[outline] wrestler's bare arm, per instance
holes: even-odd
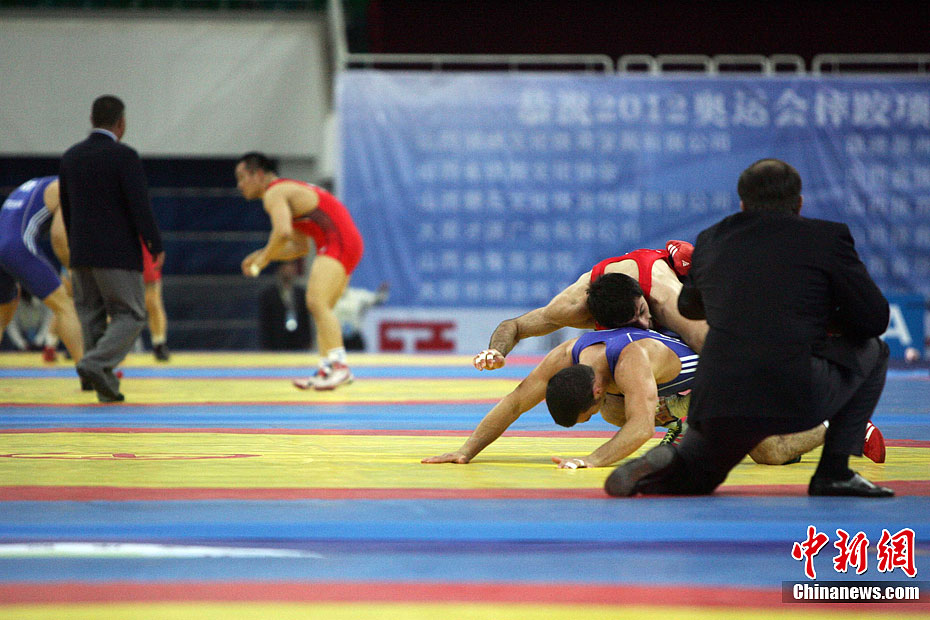
[[[519,341],[525,338],[545,335],[564,327],[589,328],[594,327],[594,322],[587,308],[586,301],[587,289],[590,279],[590,272],[586,272],[574,283],[562,291],[545,306],[531,311],[519,317],[503,321],[493,332],[487,349],[474,358],[473,363],[478,370],[493,370],[505,366],[505,356],[510,353]]]
[[[656,263],[653,269],[653,283],[651,295],[647,300],[656,323],[678,334],[695,352],[700,353],[708,330],[707,320],[693,320],[682,315],[678,306],[679,295],[682,294],[682,285],[678,278],[668,265],[664,261]]]
[[[680,370],[680,362],[675,354],[662,344],[655,346],[656,341],[643,339],[625,347],[615,368],[614,379],[618,389],[624,396],[625,422],[620,430],[609,440],[585,457],[568,458],[554,456],[552,460],[561,468],[598,467],[610,465],[632,454],[650,439],[654,433],[655,410],[658,403],[657,382],[672,379],[675,366]]]
[[[548,381],[559,371],[571,365],[571,346],[575,343],[574,339],[561,344],[550,352],[536,368],[509,394],[502,399],[482,420],[471,435],[457,451],[423,459],[422,463],[453,463],[466,464],[485,448],[502,435],[504,431],[524,413],[544,400]]]
[[[266,246],[248,255],[242,262],[243,273],[247,275],[255,275],[267,266],[271,261],[284,261],[296,259],[307,254],[309,250],[309,244],[307,238],[303,235],[295,233],[292,223],[292,213],[285,193],[276,187],[268,190],[263,199],[263,205],[270,218],[272,228]]]

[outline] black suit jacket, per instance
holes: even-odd
[[[817,423],[811,397],[811,356],[824,357],[855,372],[860,371],[851,347],[858,341],[883,334],[888,324],[890,307],[856,253],[850,231],[845,224],[806,218],[788,213],[740,212],[703,231],[697,238],[690,275],[679,298],[679,309],[686,318],[706,318],[710,327],[697,370],[689,415],[693,420],[709,417],[809,418],[811,428]]]
[[[62,211],[70,248],[72,266],[142,270],[142,257],[140,237],[154,257],[162,251],[162,240],[150,205],[147,183],[140,158],[135,150],[99,132],[92,132],[87,139],[73,146],[62,156],[59,175]]]

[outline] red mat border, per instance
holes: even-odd
[[[179,428],[175,427],[58,427],[46,428],[37,428],[0,429],[0,434],[86,433],[171,433],[176,434],[193,433],[307,435],[386,436],[468,436],[474,431],[468,430],[442,429],[310,429],[288,428],[190,427]],[[551,430],[535,431],[507,430],[505,436],[518,437],[610,438],[615,435],[616,431]],[[885,439],[886,447],[905,447],[930,448],[930,440],[894,439]],[[663,437],[665,432],[654,432],[653,437]]]
[[[647,586],[616,584],[597,585],[573,583],[528,584],[524,583],[322,582],[142,582],[125,581],[104,583],[80,582],[32,583],[0,583],[0,605],[142,602],[242,602],[369,603],[499,603],[550,605],[602,605],[667,607],[783,608],[789,610],[783,602],[780,588],[757,588],[679,585]],[[864,611],[880,609],[902,613],[930,610],[930,602],[924,598],[919,601],[906,603],[837,604],[815,603],[798,604],[796,611],[811,608]]]
[[[464,489],[432,488],[333,488],[299,487],[283,488],[135,487],[81,486],[24,486],[0,486],[0,501],[151,501],[206,500],[428,500],[458,499],[462,500],[495,499],[595,499],[615,501],[624,501],[609,498],[600,488],[570,488],[566,489],[530,488]],[[771,485],[736,485],[722,486],[714,493],[718,496],[807,496],[807,489],[805,484],[775,484]],[[930,496],[930,480],[880,481],[895,490],[898,496]],[[640,496],[631,501],[647,501],[651,498]]]

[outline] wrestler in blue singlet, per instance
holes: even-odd
[[[606,356],[612,376],[621,351],[629,344],[634,341],[647,338],[660,341],[678,355],[681,362],[681,372],[673,380],[657,385],[659,397],[669,396],[691,388],[699,356],[679,339],[651,330],[647,330],[636,327],[624,327],[611,330],[605,330],[586,333],[579,337],[572,349],[573,364],[579,364],[579,353],[590,345],[606,343]]]
[[[55,175],[30,180],[18,187],[4,202],[0,208],[0,304],[12,302],[18,294],[16,282],[22,283],[32,295],[39,299],[45,299],[62,284],[55,268],[39,247],[39,239],[51,226],[52,214],[44,204],[44,191],[50,183],[58,179]]]

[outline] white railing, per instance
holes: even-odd
[[[522,55],[472,54],[446,54],[348,53],[345,68],[402,68],[439,70],[452,68],[503,69],[512,71],[523,70],[556,69],[568,70],[579,69],[609,73],[613,72],[613,60],[605,55],[526,54]]]
[[[344,12],[342,5],[342,0],[328,0],[328,7],[327,14],[330,44],[332,56],[333,74],[346,67],[346,59],[349,53],[348,50]]]
[[[930,54],[924,53],[912,54],[818,54],[812,60],[811,71],[813,75],[848,73],[886,73],[925,74],[930,72]]]

